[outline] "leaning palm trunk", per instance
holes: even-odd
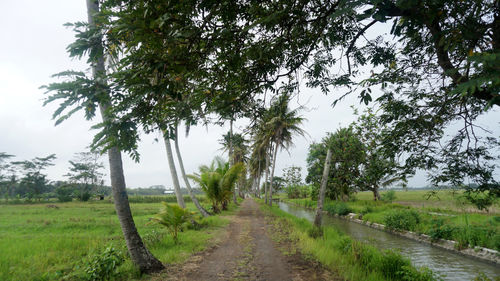
[[[201,205],[195,196],[192,191],[192,189],[186,174],[185,171],[182,158],[180,152],[178,142],[177,125],[175,129],[176,130],[175,134],[176,133],[174,141],[175,148],[181,173],[190,197],[192,201],[203,217],[207,217],[211,215],[201,206]]]
[[[261,198],[260,182],[261,177],[260,174],[257,178],[257,197],[260,198]]]
[[[276,143],[275,145],[273,158],[273,162],[271,174],[270,180],[269,193],[269,206],[272,206],[272,201],[273,183],[273,179],[275,170],[277,154],[279,145]]]
[[[229,151],[229,156],[230,166],[234,165],[235,164],[234,162],[233,155],[234,153],[233,148],[234,150],[233,143],[233,121],[231,118],[230,123],[230,141],[229,146],[230,144]],[[237,191],[233,190],[233,200],[234,204],[237,204],[237,199],[236,192]]]
[[[265,191],[265,202],[267,205],[268,201],[268,187],[269,173],[270,155],[271,154],[267,153],[266,158],[266,162],[265,179],[264,187]]]
[[[260,184],[261,174],[262,170],[261,172],[261,162],[260,159],[258,165],[257,182],[257,197],[260,198],[261,198]]]
[[[169,164],[172,179],[176,196],[177,200],[177,203],[180,207],[185,208],[185,204],[181,193],[180,186],[176,170],[171,147],[170,140],[167,136],[166,132],[162,131],[166,149],[167,153],[167,157]]]
[[[318,199],[317,207],[314,221],[314,225],[319,228],[320,227],[321,227],[322,216],[324,201],[327,182],[330,169],[331,157],[331,150],[329,147],[327,151],[327,156],[326,156],[324,169],[322,177]]]
[[[132,215],[126,191],[126,187],[122,163],[121,153],[118,147],[114,146],[108,149],[108,154],[110,169],[110,176],[115,208],[132,262],[138,267],[141,272],[151,272],[158,271],[164,268],[161,262],[153,256],[145,246],[136,228]],[[88,19],[90,27],[95,25],[94,15],[99,12],[99,2],[96,0],[86,0]],[[104,57],[101,53],[97,61],[93,63],[92,68],[93,77],[97,79],[101,73],[105,73]],[[105,122],[110,120],[108,112],[111,103],[105,102],[100,102],[99,106],[103,121]]]

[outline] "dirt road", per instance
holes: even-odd
[[[241,205],[239,211],[227,228],[227,236],[217,247],[192,257],[184,264],[175,269],[171,270],[167,280],[202,280],[206,281],[219,280],[323,280],[338,280],[318,264],[307,260],[298,253],[287,255],[282,254],[277,248],[276,243],[271,240],[268,233],[268,225],[257,203],[252,199],[245,199]]]

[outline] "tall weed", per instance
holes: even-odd
[[[401,210],[396,210],[389,213],[385,216],[384,221],[385,224],[389,229],[414,231],[416,229],[417,225],[420,221],[420,216],[418,212],[414,210],[408,210],[403,209]]]

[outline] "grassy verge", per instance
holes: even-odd
[[[127,280],[140,278],[139,274],[127,256],[125,245],[113,204],[98,202],[71,202],[46,205],[39,204],[33,205],[0,205],[0,280],[43,280],[78,279],[89,255],[102,252],[110,245],[125,258],[125,262],[118,268],[116,279]],[[137,228],[151,252],[164,263],[181,263],[194,253],[203,250],[209,245],[212,238],[218,234],[229,221],[223,217],[234,212],[235,207],[231,206],[230,210],[218,216],[206,218],[197,220],[204,226],[199,230],[186,229],[179,235],[179,244],[175,245],[171,237],[162,226],[154,224],[147,224],[151,216],[159,211],[161,203],[133,203],[131,206]],[[188,208],[195,212],[194,204],[188,203]]]
[[[434,239],[446,239],[458,241],[458,248],[480,246],[493,249],[500,250],[500,216],[496,213],[471,213],[464,210],[459,212],[452,208],[447,208],[450,198],[446,199],[448,203],[443,203],[441,208],[433,207],[419,207],[421,203],[415,203],[425,201],[424,196],[425,191],[408,191],[412,193],[407,195],[405,191],[396,192],[397,199],[402,198],[405,200],[413,200],[414,205],[404,205],[400,203],[392,203],[380,201],[374,201],[363,192],[361,196],[357,195],[357,200],[350,202],[344,202],[326,201],[324,210],[332,214],[345,215],[352,212],[360,215],[360,218],[366,221],[383,224],[398,230],[408,230],[429,235]],[[304,207],[311,208],[315,208],[318,203],[309,198],[301,199],[282,199]],[[443,192],[440,198],[447,198],[448,194]],[[419,196],[420,201],[416,201]]]
[[[381,251],[372,246],[353,240],[348,236],[339,232],[335,229],[331,227],[324,227],[323,232],[323,236],[318,238],[311,238],[309,235],[313,229],[312,224],[307,220],[298,218],[283,211],[276,207],[269,207],[262,204],[261,208],[269,218],[269,222],[273,225],[271,234],[275,240],[286,239],[291,239],[301,253],[310,256],[345,279],[354,280],[437,280],[432,272],[424,268],[415,268],[408,259],[402,257],[399,253],[392,251]]]

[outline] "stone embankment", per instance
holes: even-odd
[[[424,243],[430,244],[434,246],[455,252],[462,255],[469,256],[485,261],[500,264],[500,254],[498,251],[491,249],[477,246],[473,248],[458,249],[456,241],[451,240],[439,239],[435,241],[428,235],[424,234],[420,234],[410,231],[398,231],[388,228],[382,224],[366,221],[359,219],[359,215],[354,213],[350,213],[346,216],[342,216],[334,215],[337,217],[351,221],[356,223],[365,225],[373,228],[381,230],[410,239],[418,241]]]
[[[410,239],[451,251],[462,255],[472,257],[484,261],[496,264],[500,264],[500,252],[492,249],[477,246],[473,248],[458,249],[457,244],[458,242],[452,240],[438,239],[437,241],[433,241],[429,235],[416,233],[409,231],[398,231],[387,228],[382,224],[362,220],[358,214],[350,213],[345,216],[333,215],[333,216],[353,222],[364,225]],[[286,203],[302,207],[305,207],[285,200]],[[324,214],[332,215],[327,212],[323,211]]]

